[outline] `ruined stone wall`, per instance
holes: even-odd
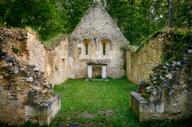
[[[50,124],[51,121],[60,109],[60,97],[54,95],[52,91],[52,85],[47,82],[43,72],[39,71],[34,65],[29,65],[29,53],[27,49],[27,43],[28,35],[25,30],[17,29],[12,29],[0,28],[0,99],[1,97],[0,104],[0,122],[12,124],[22,124],[27,121],[36,122],[42,124]]]
[[[67,79],[68,79],[68,40],[66,37],[62,39],[57,40],[54,45],[50,48],[49,49],[45,48],[41,42],[37,39],[35,34],[33,33],[28,32],[27,49],[29,52],[29,56],[28,60],[29,64],[35,65],[37,70],[39,70],[45,73],[45,76],[49,82],[53,84],[57,84],[61,83]]]
[[[127,75],[129,80],[135,83],[139,83],[142,80],[147,80],[154,67],[161,63],[161,56],[162,52],[163,44],[166,43],[166,38],[167,38],[165,34],[158,34],[158,36],[153,37],[149,40],[144,43],[136,52],[128,52],[127,55]]]
[[[46,76],[49,82],[53,84],[57,84],[61,83],[66,80],[68,79],[68,71],[69,73],[68,66],[68,40],[66,37],[58,42],[57,46],[54,46],[54,48],[48,50],[47,53],[47,61],[46,72]]]
[[[147,81],[143,81],[139,83],[140,88],[139,88],[138,92],[131,92],[131,102],[130,106],[138,117],[140,121],[150,120],[155,119],[180,119],[192,116],[192,109],[191,111],[192,102],[190,98],[192,95],[192,37],[190,32],[184,35],[174,31],[165,33],[169,39],[167,43],[163,47],[163,62],[154,68],[152,73]]]
[[[18,38],[17,42],[13,43],[10,42],[14,40],[8,36],[5,37],[7,38],[2,38],[3,41],[9,42],[11,43],[7,43],[6,48],[11,54],[12,55],[25,62],[31,65],[35,65],[35,69],[44,72],[44,75],[49,83],[53,84],[57,84],[61,83],[67,79],[68,79],[68,40],[66,37],[59,39],[55,42],[54,42],[53,46],[49,48],[45,48],[44,46],[37,37],[36,33],[29,31],[14,29],[3,29],[2,27],[2,33],[5,32],[9,31],[11,33],[9,34],[14,34]],[[19,31],[23,31],[20,34],[19,33],[18,35]],[[25,41],[21,39],[24,37]]]

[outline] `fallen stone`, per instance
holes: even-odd
[[[108,110],[100,111],[99,112],[100,115],[108,116],[112,116],[114,113],[115,112],[111,109]]]
[[[174,76],[170,73],[165,76],[169,79],[172,79],[173,77]]]
[[[25,79],[27,80],[25,81],[29,82],[33,82],[34,81],[33,77],[29,77]]]
[[[14,68],[14,73],[17,74],[19,73],[19,68],[17,67]]]
[[[81,113],[81,117],[86,118],[94,118],[95,116],[96,115],[86,112],[82,114]]]

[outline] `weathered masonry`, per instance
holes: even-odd
[[[180,118],[187,115],[188,116],[192,114],[190,98],[192,95],[192,90],[191,86],[192,76],[191,58],[192,50],[191,43],[185,54],[185,64],[180,64],[184,61],[175,61],[165,64],[161,64],[161,56],[163,52],[163,45],[168,42],[169,34],[163,32],[156,34],[140,47],[137,51],[133,51],[127,40],[112,19],[103,6],[96,4],[89,8],[69,38],[63,37],[55,41],[51,48],[45,48],[38,39],[36,33],[29,30],[16,29],[10,28],[0,28],[0,115],[0,121],[13,124],[21,124],[27,121],[36,122],[42,124],[50,124],[53,119],[60,109],[60,97],[54,94],[52,90],[55,84],[58,84],[68,79],[90,78],[120,78],[127,76],[130,81],[138,83],[142,80],[149,80],[151,81],[140,85],[149,85],[149,92],[148,101],[136,92],[131,92],[131,106],[133,110],[138,116],[141,121],[152,119],[171,119]],[[187,42],[192,42],[192,37],[190,36]],[[124,49],[128,49],[127,53]],[[168,85],[168,89],[164,87]],[[172,94],[175,96],[168,96]]]
[[[121,32],[118,27],[113,21],[113,20],[102,5],[97,4],[92,7],[87,11],[82,19],[73,32],[70,38],[69,47],[69,68],[70,72],[69,74],[69,78],[75,78],[73,79],[82,78],[105,78],[109,77],[114,78],[120,78],[125,76],[124,61],[124,53],[122,48],[129,45],[128,41],[126,39]]]
[[[168,40],[167,41],[167,36],[163,33],[156,33],[149,39],[145,42],[143,44],[140,48],[135,51],[134,50],[132,51],[127,52],[127,56],[126,61],[127,65],[127,76],[129,80],[135,83],[139,83],[140,81],[149,79],[149,76],[152,72],[153,68],[160,64],[161,62],[161,56],[163,52],[163,46]]]
[[[14,124],[21,124],[27,121],[37,122],[41,124],[50,124],[53,119],[60,109],[60,97],[55,95],[52,90],[52,85],[46,81],[55,82],[55,78],[57,78],[57,83],[62,81],[66,78],[54,77],[58,75],[55,75],[60,72],[54,68],[54,64],[60,64],[50,60],[46,56],[51,55],[49,51],[45,50],[43,46],[36,38],[31,32],[19,29],[12,29],[0,28],[0,90],[0,99],[1,97],[0,106],[0,121],[5,123]],[[51,53],[56,54],[53,60],[55,59],[60,61],[62,59],[62,55],[57,55],[54,50]],[[49,70],[51,71],[53,76],[47,75],[49,71],[45,68],[51,63],[51,67]],[[64,41],[60,43],[66,43]],[[65,75],[61,74],[62,77]],[[56,71],[57,73],[52,73]]]
[[[180,119],[192,116],[192,112],[191,108],[192,104],[190,97],[192,96],[192,38],[191,34],[183,35],[178,33],[172,32],[162,32],[151,38],[137,53],[133,55],[131,59],[127,59],[129,62],[134,61],[135,63],[130,69],[129,67],[129,71],[133,70],[132,72],[134,76],[131,76],[131,72],[128,72],[132,81],[138,82],[138,80],[146,80],[139,83],[140,87],[138,92],[131,92],[130,106],[138,117],[140,121],[150,120],[155,119],[163,120],[164,119]],[[165,59],[169,58],[168,61],[162,62],[160,55]],[[159,62],[163,63],[158,64]]]

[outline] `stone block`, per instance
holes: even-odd
[[[43,105],[43,106],[38,107],[29,105],[25,106],[25,119],[26,117],[25,121],[30,121],[41,124],[42,125],[47,124],[45,125],[49,125],[53,119],[59,111],[61,106],[61,100],[60,96],[57,96],[53,97],[47,100]]]
[[[107,78],[107,67],[106,66],[102,66],[102,77],[103,79]]]
[[[138,117],[139,121],[147,121],[149,120],[162,118],[164,111],[164,103],[150,102],[144,99],[139,93],[135,92],[130,92],[131,97],[130,102],[130,106],[132,110],[135,114]]]

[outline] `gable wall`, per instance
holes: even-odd
[[[128,45],[128,42],[121,32],[117,26],[113,21],[113,20],[102,6],[97,6],[95,7],[91,7],[86,13],[72,34],[70,38],[69,51],[69,64],[70,72],[69,77],[72,78],[87,78],[87,63],[91,62],[94,63],[99,64],[99,63],[103,64],[107,64],[107,73],[109,77],[114,78],[120,78],[124,76],[125,76],[124,61],[123,52],[121,49],[123,46]],[[108,39],[109,41],[109,51],[107,55],[106,56],[102,56],[102,52],[101,41],[103,39]],[[85,56],[84,54],[85,50],[83,42],[84,39],[89,39],[91,40],[90,49],[91,51],[89,56]]]

